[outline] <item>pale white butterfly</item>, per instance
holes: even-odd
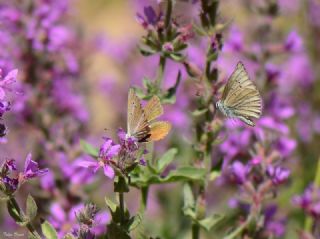
[[[250,126],[254,126],[255,124],[251,118],[260,118],[262,111],[262,100],[259,92],[256,87],[250,79],[248,74],[243,64],[239,62],[236,67],[236,68],[228,80],[223,92],[222,98],[216,104],[217,108],[226,116],[232,118],[237,118],[245,123]]]

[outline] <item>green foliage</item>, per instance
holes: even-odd
[[[124,230],[121,226],[113,222],[111,222],[107,227],[107,232],[108,230],[107,237],[109,239],[131,239],[131,238],[128,233],[128,232]]]
[[[37,209],[38,209],[35,201],[31,195],[29,194],[27,198],[26,209],[26,214],[29,219],[32,220],[36,217],[37,213]]]
[[[135,229],[139,226],[142,220],[142,215],[138,213],[137,215],[131,217],[129,212],[127,209],[124,214],[124,218],[121,218],[121,211],[120,206],[119,206],[111,200],[105,197],[105,201],[110,211],[112,217],[112,221],[111,222],[108,226],[108,238],[120,238],[118,239],[124,238],[122,239],[130,238],[129,233]]]
[[[181,81],[181,73],[179,70],[174,86],[170,87],[164,94],[162,98],[162,102],[165,104],[174,104],[176,101],[176,92],[179,85]]]
[[[42,232],[45,237],[45,238],[50,239],[58,239],[58,236],[56,231],[52,225],[47,221],[45,221],[41,224],[41,228]]]
[[[23,213],[20,209],[15,199],[11,198],[8,202],[7,200],[7,208],[10,215],[15,221],[17,224],[21,225],[25,225],[25,220],[23,214]]]
[[[105,200],[106,203],[108,207],[112,214],[113,213],[116,211],[117,207],[116,203],[115,203],[111,200],[106,197]]]
[[[114,192],[124,193],[125,192],[129,192],[129,187],[127,183],[125,178],[121,176],[119,178],[118,176],[118,181],[115,181],[114,184]]]
[[[89,143],[84,140],[80,140],[80,144],[85,153],[86,153],[94,157],[95,158],[97,158],[99,155],[99,150]]]
[[[157,162],[157,170],[158,172],[162,172],[174,159],[174,158],[178,152],[179,151],[175,148],[171,148],[161,156],[159,160]]]
[[[206,230],[209,231],[212,229],[224,220],[225,217],[222,215],[216,214],[214,214],[210,216],[198,221],[199,225]]]
[[[190,180],[202,182],[205,180],[206,170],[207,169],[199,168],[195,168],[191,166],[185,166],[171,171],[166,177],[162,177],[158,174],[152,171],[154,170],[145,170],[144,173],[139,174],[131,176],[131,184],[135,186],[141,187],[150,185],[155,184],[159,184],[177,182],[187,181]]]
[[[135,229],[140,225],[142,221],[142,217],[141,214],[138,213],[138,214],[130,218],[129,225],[128,231],[129,229],[129,231],[133,231]]]

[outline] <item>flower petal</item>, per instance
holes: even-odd
[[[111,179],[113,179],[115,175],[115,173],[112,167],[108,165],[105,165],[104,168],[104,174]]]

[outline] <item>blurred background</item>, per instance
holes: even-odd
[[[102,136],[115,137],[118,127],[126,128],[127,93],[130,86],[142,86],[143,77],[153,78],[157,75],[159,55],[142,56],[137,47],[146,31],[135,18],[137,13],[143,14],[143,7],[150,5],[158,12],[164,7],[151,0],[90,0],[65,1],[59,0],[59,4],[47,3],[52,12],[58,11],[57,17],[50,17],[50,24],[61,27],[52,34],[56,45],[49,49],[33,46],[34,52],[31,58],[25,46],[33,37],[24,40],[31,31],[31,20],[36,16],[51,15],[50,11],[42,10],[27,13],[25,26],[15,28],[8,23],[9,12],[2,11],[1,35],[15,39],[1,42],[5,49],[0,50],[1,66],[5,72],[18,67],[21,93],[13,103],[12,110],[4,119],[8,123],[9,134],[0,146],[1,158],[15,158],[22,168],[26,154],[32,152],[35,160],[52,170],[50,174],[23,186],[18,194],[22,203],[29,191],[37,200],[43,218],[49,215],[50,220],[62,233],[69,231],[75,221],[73,209],[83,202],[94,201],[102,210],[104,222],[110,220],[104,201],[105,194],[113,197],[112,189],[113,183],[101,174],[94,175],[74,166],[74,162],[85,157],[79,145],[79,139],[84,139],[99,147]],[[263,116],[253,130],[226,120],[226,130],[221,133],[226,140],[221,145],[214,147],[212,157],[213,165],[228,164],[235,160],[251,160],[257,141],[271,140],[263,146],[273,148],[284,157],[284,163],[291,171],[291,178],[288,183],[282,186],[275,199],[270,200],[270,205],[277,205],[278,210],[273,222],[267,226],[274,238],[299,238],[297,232],[304,224],[305,214],[291,203],[292,197],[303,192],[304,188],[314,180],[319,156],[320,130],[320,60],[320,0],[282,0],[274,1],[254,0],[240,1],[225,0],[220,2],[219,21],[227,25],[222,34],[223,48],[215,65],[218,69],[220,83],[225,83],[238,61],[242,61],[261,92],[264,102]],[[195,108],[196,89],[182,64],[169,60],[164,75],[164,85],[167,89],[174,84],[178,71],[182,72],[183,79],[179,87],[175,104],[166,106],[163,118],[173,123],[173,130],[164,141],[156,144],[157,156],[174,145],[180,152],[168,170],[187,163],[195,157],[191,152],[195,133],[191,113]],[[148,234],[165,238],[190,238],[190,222],[183,215],[182,187],[180,182],[166,185],[153,185],[150,190],[144,229]],[[233,213],[233,202],[238,192],[235,186],[221,179],[211,183],[206,194],[207,213],[216,212]],[[199,22],[199,1],[177,1],[173,14],[181,26]],[[188,60],[203,70],[208,39],[196,37],[187,42],[189,46],[185,53]],[[9,217],[4,206],[1,207],[0,230],[20,230]],[[126,203],[132,212],[138,211],[140,196],[138,190],[132,190],[126,198]],[[202,232],[203,238],[220,238],[208,232]],[[26,64],[32,58],[37,63],[35,69],[30,70],[32,64]],[[24,8],[13,2],[12,9],[17,8],[23,13]],[[11,3],[0,1],[1,11]],[[46,1],[35,1],[35,9]],[[48,26],[39,24],[37,32]],[[224,119],[220,114],[216,123],[221,123]]]

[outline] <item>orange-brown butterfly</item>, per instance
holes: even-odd
[[[138,139],[138,142],[148,142],[160,140],[164,138],[169,132],[171,128],[171,124],[169,122],[161,121],[155,121],[159,116],[163,114],[163,109],[160,100],[157,96],[153,96],[147,103],[145,107],[143,108],[139,99],[132,88],[131,90],[130,88],[128,96],[127,131],[128,136],[132,136]]]
[[[233,118],[237,118],[245,123],[250,126],[256,126],[252,119],[253,118],[260,118],[262,111],[262,100],[259,92],[256,87],[250,79],[248,74],[243,64],[240,61],[237,65],[235,70],[230,77],[225,87],[223,92],[222,99],[217,102],[216,105],[225,116]]]

